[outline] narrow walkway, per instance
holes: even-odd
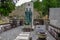
[[[55,40],[55,39],[48,31],[47,34],[47,40]]]
[[[23,32],[21,30],[23,26],[19,26],[21,27],[17,27],[7,31],[0,34],[0,35],[2,38],[2,40],[13,40],[21,33],[19,32]],[[55,40],[49,33],[48,31],[47,34],[47,40]],[[33,33],[32,31],[32,34],[33,40],[36,40],[37,36],[34,31]]]
[[[4,32],[0,34],[0,35],[2,39],[3,40],[13,40],[17,37],[15,36],[18,36],[21,31],[21,27],[16,27],[18,28],[14,28],[10,30]]]

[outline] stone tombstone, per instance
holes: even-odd
[[[49,17],[49,19],[58,20],[60,20],[60,8],[50,8]]]
[[[50,23],[55,24],[53,25],[57,24],[55,25],[60,25],[60,8],[50,8],[49,11],[49,15]]]

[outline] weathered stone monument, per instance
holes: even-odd
[[[33,2],[29,2],[25,4],[25,23],[28,24],[32,24],[32,20],[33,8]]]
[[[49,16],[50,22],[50,24],[57,25],[55,26],[60,26],[60,8],[50,8]]]

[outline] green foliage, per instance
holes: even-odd
[[[40,4],[40,3],[41,2],[37,1],[35,2],[34,3],[34,9],[35,7],[38,11],[39,10]]]
[[[40,1],[38,0],[35,2],[34,3],[34,8],[38,10],[39,11],[41,11],[43,16],[48,15],[49,11],[49,8],[56,8],[60,7],[60,0],[42,0],[42,2],[38,2]],[[41,14],[41,13],[40,12],[40,14]]]
[[[11,14],[12,10],[16,9],[15,8],[15,6],[11,0],[4,0],[6,1],[2,1],[0,4],[1,4],[0,7],[0,14],[4,16],[8,16],[10,12]]]
[[[40,16],[42,16],[41,12],[42,8],[42,4],[43,3],[39,2],[39,0],[38,0],[34,2],[34,8],[39,12]]]
[[[44,14],[48,14],[49,16],[49,8],[56,8],[60,7],[60,0],[59,1],[57,0],[43,0],[42,3],[42,4],[44,7],[42,11]]]

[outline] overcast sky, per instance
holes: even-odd
[[[19,0],[16,4],[16,6],[19,6],[26,2],[32,1],[30,0]],[[43,0],[39,0],[41,1]],[[35,1],[36,0],[34,0],[34,1]]]
[[[19,6],[24,3],[27,2],[32,1],[30,0],[19,0],[16,4],[16,6]]]

